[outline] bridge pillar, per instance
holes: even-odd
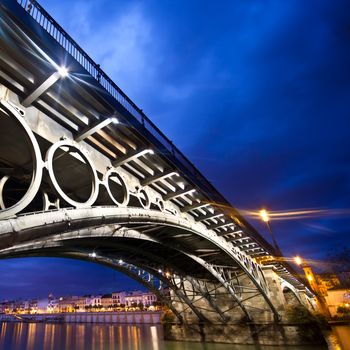
[[[266,280],[269,292],[269,296],[278,312],[283,314],[285,310],[286,304],[286,302],[278,275],[273,271],[273,267],[268,265],[262,267],[265,279]]]
[[[317,305],[316,298],[312,298],[308,297],[307,293],[306,292],[302,290],[301,292],[300,290],[298,294],[303,305],[309,309],[309,311],[313,312],[317,311]]]

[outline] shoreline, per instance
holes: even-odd
[[[0,322],[36,322],[59,323],[88,323],[123,324],[161,324],[162,311],[123,311],[121,312],[115,311],[105,312],[84,312],[62,313],[25,314],[0,314]]]

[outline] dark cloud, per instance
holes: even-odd
[[[286,1],[222,1],[218,2],[178,1],[73,1],[42,0],[42,4],[101,66],[200,169],[235,207],[255,209],[265,206],[273,210],[301,208],[350,208],[349,94],[350,90],[350,3],[344,0]],[[334,217],[272,223],[286,256],[302,253],[312,258],[322,257],[333,244],[349,245],[350,220],[345,217]],[[251,222],[265,235],[267,229],[258,222]],[[93,270],[96,277],[109,276],[107,272],[100,275]],[[30,280],[33,274],[20,277]],[[14,273],[18,280],[21,271]],[[77,283],[84,283],[77,276]],[[64,263],[61,269],[69,269]],[[33,272],[37,264],[33,261]]]

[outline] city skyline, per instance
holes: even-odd
[[[329,210],[328,215],[296,220],[272,221],[272,226],[284,254],[289,257],[299,254],[314,260],[326,259],[331,246],[349,246],[349,166],[348,129],[346,125],[350,51],[346,42],[349,36],[346,25],[349,6],[340,0],[337,7],[327,1],[320,1],[317,8],[299,1],[287,4],[254,2],[249,4],[224,2],[216,6],[208,4],[199,11],[193,2],[183,3],[187,10],[183,13],[180,6],[150,2],[147,6],[137,1],[114,5],[109,2],[63,1],[59,3],[48,0],[40,2],[121,87],[208,178],[237,209],[258,210],[263,207],[275,211],[313,208]],[[104,285],[116,283],[126,286],[135,284],[130,279],[109,269],[89,263],[51,258],[27,258],[19,260],[3,260],[0,265],[0,275],[5,276],[0,283],[0,298],[21,292],[32,293],[43,289],[51,281],[57,284],[56,288],[72,290],[98,284]],[[269,240],[267,228],[259,220],[247,219]]]

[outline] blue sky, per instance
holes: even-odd
[[[349,94],[350,90],[350,4],[344,0],[301,0],[201,1],[197,0],[159,1],[96,1],[40,0],[42,5],[102,68],[144,111],[160,128],[195,164],[236,208],[256,210],[263,207],[273,210],[288,210],[298,208],[325,208],[334,210],[329,216],[303,220],[271,222],[285,256],[303,255],[313,259],[323,259],[333,246],[350,246],[348,215],[337,215],[336,210],[350,208]],[[32,294],[38,290],[32,286],[54,283],[49,274],[50,269],[75,276],[72,280],[85,291],[92,286],[126,285],[126,279],[104,268],[74,261],[51,259],[28,259],[1,263],[0,274],[11,268],[14,274],[8,276],[8,288],[0,287],[0,297],[24,294],[16,286],[17,280],[26,281]],[[49,289],[59,293],[76,288],[68,282],[66,286],[55,286]],[[265,236],[267,230],[260,222],[250,221]],[[95,279],[92,285],[88,275],[80,272],[90,270]],[[42,269],[42,261],[46,261],[50,268]]]

